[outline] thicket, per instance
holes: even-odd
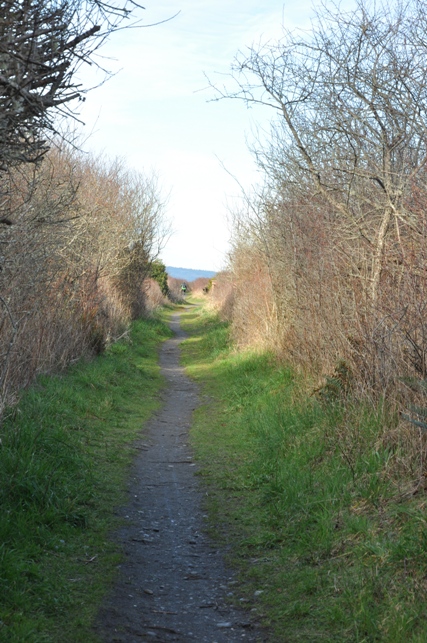
[[[163,236],[163,211],[159,193],[154,181],[127,169],[118,161],[110,162],[61,147],[51,150],[35,168],[21,168],[9,172],[2,185],[7,196],[12,225],[2,226],[0,233],[1,254],[0,291],[1,314],[0,321],[0,373],[1,395],[3,403],[20,388],[28,384],[38,372],[60,367],[88,352],[101,352],[107,343],[125,332],[130,321],[146,313],[144,281],[149,274],[151,262],[158,253]]]
[[[187,281],[179,279],[169,276],[167,281],[168,285],[169,297],[170,300],[175,303],[179,303],[183,302],[185,298],[181,289],[182,284],[185,283],[187,287],[187,292],[191,292],[190,285]]]
[[[246,204],[235,218],[234,247],[227,276],[217,280],[216,293],[222,288],[235,339],[242,345],[257,343],[270,347],[311,375],[333,378],[344,394],[350,384],[355,395],[376,400],[384,397],[397,403],[396,408],[411,408],[412,419],[423,424],[427,347],[426,305],[427,299],[427,172],[427,81],[426,52],[427,3],[422,1],[372,3],[361,0],[354,11],[344,12],[333,5],[322,4],[308,32],[285,32],[280,42],[256,46],[237,56],[233,68],[233,83],[220,95],[244,101],[248,106],[258,104],[275,112],[269,138],[253,150],[266,182],[246,198]]]
[[[194,296],[198,296],[203,295],[208,293],[212,286],[212,279],[204,277],[199,277],[192,281],[190,285],[191,291]]]
[[[65,119],[76,114],[76,101],[83,99],[88,90],[77,81],[76,73],[83,64],[97,65],[96,52],[105,39],[118,29],[134,25],[138,3],[70,0],[0,0],[0,379],[0,410],[15,398],[18,390],[32,381],[36,373],[59,368],[89,352],[100,352],[108,342],[126,332],[129,322],[146,312],[147,302],[159,300],[156,290],[144,283],[166,233],[161,196],[156,180],[131,171],[120,161],[111,161],[79,153],[74,145],[65,143],[58,130],[66,130]]]

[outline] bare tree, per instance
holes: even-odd
[[[261,158],[270,175],[321,196],[347,226],[348,235],[362,240],[369,256],[366,267],[372,302],[377,300],[388,237],[392,236],[404,254],[404,236],[409,229],[417,231],[417,216],[409,207],[411,189],[427,159],[427,89],[426,44],[420,35],[425,24],[426,5],[422,0],[392,5],[371,5],[360,0],[355,11],[346,14],[324,6],[318,14],[310,35],[302,36],[289,32],[276,44],[250,49],[249,54],[238,58],[234,66],[234,76],[238,84],[237,90],[222,94],[273,107],[281,115],[275,126],[272,146]]]
[[[60,115],[70,115],[70,102],[83,99],[86,89],[77,84],[75,73],[80,64],[94,64],[93,54],[109,34],[126,25],[138,5],[132,0],[105,2],[98,0],[0,0],[0,172],[9,169],[12,165],[38,161],[48,148],[47,133],[56,131],[55,119]]]

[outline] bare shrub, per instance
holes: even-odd
[[[200,277],[190,282],[190,287],[192,294],[198,297],[203,296],[201,295],[207,294],[211,282],[210,278]]]
[[[55,360],[61,362],[73,357],[76,340],[73,313],[74,304],[72,297],[68,298],[66,310],[59,302],[69,294],[70,285],[64,272],[60,252],[66,227],[75,214],[76,186],[71,175],[65,183],[58,166],[48,167],[47,163],[35,173],[25,170],[9,175],[8,210],[13,213],[14,221],[13,225],[1,229],[2,270],[0,276],[2,298],[1,339],[1,381],[3,399],[10,389],[14,390],[31,380],[38,367],[49,370]]]
[[[145,298],[145,306],[148,313],[151,313],[168,303],[168,300],[162,292],[160,287],[157,281],[151,278],[144,279],[143,287]]]
[[[242,241],[233,251],[233,277],[234,293],[233,316],[233,339],[239,345],[249,345],[268,348],[275,346],[277,342],[277,312],[272,291],[272,281],[264,258],[256,246],[250,246]]]
[[[238,241],[235,253],[231,255],[233,279],[236,284],[244,283],[253,296],[257,292],[256,277],[260,262],[268,278],[268,291],[272,303],[255,302],[258,308],[266,313],[261,315],[260,332],[266,338],[271,337],[276,350],[286,355],[287,359],[308,372],[319,375],[332,372],[339,361],[344,360],[352,370],[362,392],[370,396],[373,392],[385,394],[400,387],[399,380],[404,375],[423,376],[424,344],[425,335],[423,317],[425,294],[425,237],[421,225],[424,215],[419,213],[419,232],[410,240],[407,232],[405,260],[391,243],[386,249],[388,260],[382,270],[380,292],[375,306],[372,305],[366,273],[369,260],[363,240],[349,240],[327,203],[318,198],[295,199],[281,187],[281,193],[272,194],[256,206],[257,218],[256,223],[245,213],[239,224],[242,241]],[[257,335],[247,331],[238,313],[240,306],[247,318],[251,313],[246,302],[248,294],[235,284],[235,300],[233,316],[237,334],[249,341]],[[268,331],[262,324],[268,323]]]
[[[280,43],[250,48],[248,54],[237,57],[233,72],[238,87],[225,95],[274,108],[276,115],[269,144],[256,151],[258,162],[266,177],[266,187],[245,214],[240,244],[231,264],[238,284],[251,278],[242,256],[253,262],[256,275],[268,274],[273,307],[268,308],[270,335],[277,337],[277,345],[293,362],[315,373],[331,373],[338,361],[344,360],[354,373],[360,392],[369,396],[396,394],[401,376],[425,377],[425,327],[423,323],[425,294],[425,190],[427,78],[423,30],[426,22],[426,3],[420,2],[392,5],[369,5],[361,0],[356,10],[345,13],[322,5],[310,33],[286,32]],[[253,315],[245,290],[236,285],[233,317],[237,335],[257,340],[257,333],[246,328],[243,319]],[[259,335],[265,337],[264,318],[260,315]]]
[[[0,83],[0,172],[6,172],[11,168],[22,164],[38,162],[49,147],[48,134],[57,131],[59,118],[73,114],[69,105],[82,97],[87,91],[75,77],[79,67],[85,64],[98,65],[94,53],[115,30],[126,28],[126,23],[139,7],[134,1],[104,3],[100,0],[63,0],[59,2],[48,0],[33,0],[27,3],[20,0],[0,0],[0,45],[1,66]]]
[[[20,169],[8,174],[9,187],[7,208],[14,220],[13,225],[0,227],[1,256],[0,287],[0,381],[3,403],[34,378],[36,373],[62,367],[85,353],[102,351],[106,343],[122,333],[131,318],[145,311],[145,296],[142,284],[161,242],[163,229],[162,208],[153,183],[128,171],[119,163],[101,163],[65,148],[51,151],[35,170]]]
[[[234,286],[232,274],[228,270],[219,272],[212,281],[208,296],[208,304],[219,313],[220,317],[224,320],[229,321],[233,320],[234,292]]]
[[[75,73],[82,64],[97,64],[93,54],[110,34],[133,24],[125,22],[141,7],[134,2],[64,0],[60,2],[40,1],[1,0],[0,51],[2,62],[0,78],[0,297],[0,385],[1,406],[8,401],[39,372],[61,367],[87,352],[97,352],[133,318],[145,312],[143,281],[167,231],[163,225],[162,204],[155,179],[128,170],[118,161],[111,163],[87,157],[56,141],[61,118],[74,115],[71,106],[88,91],[75,79]]]
[[[189,292],[190,288],[188,283],[182,280],[169,276],[168,277],[168,281],[169,297],[172,302],[177,303],[181,303],[185,301],[185,298],[181,289],[182,284],[186,283],[188,289],[187,292]]]

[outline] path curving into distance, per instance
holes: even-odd
[[[203,531],[202,489],[197,478],[191,452],[187,444],[192,412],[198,404],[198,392],[196,384],[187,377],[179,363],[179,344],[187,335],[180,329],[179,314],[175,314],[170,324],[176,336],[164,343],[160,356],[160,365],[168,383],[164,398],[164,406],[149,423],[143,437],[137,445],[138,452],[130,483],[130,502],[123,510],[125,524],[118,534],[125,556],[112,592],[99,614],[96,630],[105,643],[138,643],[142,641],[192,643],[225,643],[266,641],[265,634],[255,627],[247,613],[232,608],[227,602],[227,594],[236,590],[231,571],[225,568],[220,552]]]

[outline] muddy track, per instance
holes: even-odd
[[[179,315],[174,315],[171,324],[176,336],[164,343],[160,357],[160,364],[168,383],[162,410],[153,418],[138,445],[138,453],[129,487],[129,504],[122,511],[126,523],[117,536],[124,552],[125,561],[120,565],[112,593],[100,612],[96,629],[105,643],[119,642],[136,643],[143,641],[191,643],[233,643],[238,641],[253,642],[267,641],[266,636],[251,619],[251,614],[232,608],[229,603],[231,594],[239,591],[231,571],[225,568],[221,553],[204,532],[204,519],[202,505],[203,491],[195,474],[196,469],[188,443],[188,434],[192,413],[198,404],[198,387],[187,378],[179,362],[179,343],[186,337],[179,324]]]

